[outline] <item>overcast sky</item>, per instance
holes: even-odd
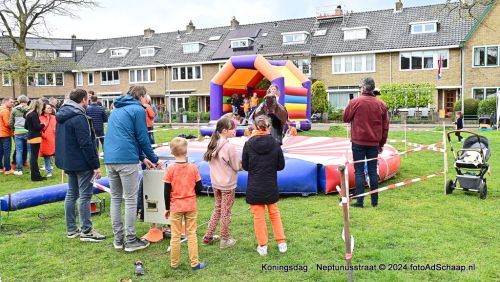
[[[396,0],[339,0],[335,1],[315,0],[212,0],[109,0],[100,0],[100,8],[78,10],[79,19],[57,16],[53,16],[48,20],[50,31],[49,37],[68,38],[74,33],[78,38],[91,39],[109,38],[136,35],[142,34],[144,29],[149,27],[158,32],[163,32],[183,30],[191,19],[197,28],[207,28],[228,25],[233,15],[242,24],[315,16],[318,7],[342,5],[344,9],[351,10],[355,12],[393,8]],[[446,0],[417,0],[407,1],[403,0],[404,7],[408,7],[444,3]]]

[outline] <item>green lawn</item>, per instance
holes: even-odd
[[[168,241],[150,245],[148,249],[133,253],[118,252],[113,249],[108,195],[100,194],[106,199],[107,209],[103,215],[93,217],[94,227],[111,238],[101,243],[86,243],[65,238],[64,208],[62,202],[2,214],[3,227],[0,232],[0,281],[116,281],[120,278],[130,278],[134,281],[186,280],[191,281],[246,281],[250,280],[267,281],[346,281],[346,271],[317,271],[316,264],[344,265],[344,243],[340,237],[342,226],[342,209],[338,207],[338,195],[319,195],[307,197],[285,197],[280,200],[280,208],[289,247],[287,254],[278,254],[276,242],[271,242],[268,257],[261,257],[256,253],[252,219],[244,198],[238,197],[233,209],[232,232],[238,243],[233,249],[221,250],[216,246],[199,246],[200,259],[209,263],[208,269],[197,272],[190,271],[187,256],[187,248],[183,244],[180,270],[172,271],[169,266]],[[498,236],[500,230],[498,221],[500,160],[497,156],[500,149],[500,135],[496,132],[483,133],[489,138],[493,154],[489,162],[492,167],[492,175],[488,177],[488,198],[480,201],[478,194],[456,191],[451,195],[444,195],[443,176],[381,193],[379,208],[351,209],[351,230],[356,242],[353,258],[353,265],[366,265],[395,264],[426,264],[475,265],[475,270],[462,272],[456,271],[419,271],[415,270],[355,271],[353,276],[356,281],[499,281],[500,246]],[[401,168],[396,178],[384,182],[381,186],[433,173],[442,170],[443,162],[442,155],[435,152],[423,151],[403,157]],[[20,176],[0,176],[0,195],[40,186],[29,180],[29,175]],[[199,234],[203,234],[212,208],[213,198],[201,195],[198,199],[200,229]],[[409,141],[424,144],[439,142],[443,136],[439,133],[410,131],[407,136]],[[263,271],[262,264],[273,265],[308,265],[308,271]],[[196,130],[175,130],[156,134],[156,142],[166,142],[179,133],[196,134]],[[305,134],[311,136],[345,136],[345,131],[338,129],[327,131],[312,131]],[[145,262],[146,276],[134,277],[133,272],[136,259]],[[42,185],[61,183],[61,171],[55,170],[54,177]],[[137,223],[137,232],[141,235],[148,231],[148,223]],[[390,138],[403,139],[403,132],[390,132]],[[448,177],[454,177],[451,154],[449,160],[451,169]],[[397,149],[405,149],[399,143]]]

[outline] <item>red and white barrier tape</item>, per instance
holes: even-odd
[[[426,150],[430,151],[434,151],[443,153],[446,151],[442,148],[437,148],[437,146],[430,146],[432,147],[428,147]],[[407,145],[419,148],[424,147],[426,146],[421,144],[409,142],[408,141]]]
[[[406,143],[406,140],[389,139],[388,139],[387,142],[388,143]]]
[[[423,176],[418,178],[416,178],[393,184],[368,192],[350,197],[352,199],[360,197],[369,195],[383,191],[390,189],[394,189],[403,186],[413,183],[414,183],[428,179],[438,176],[440,176],[444,174],[444,172],[438,172],[427,176]]]
[[[430,148],[434,148],[439,145],[443,143],[442,142],[438,142],[438,143],[428,145],[412,149],[401,152],[396,153],[392,154],[382,157],[378,157],[369,159],[354,161],[346,161],[346,164],[352,163],[353,164],[357,163],[361,163],[374,160],[380,159],[384,159],[395,156],[399,155],[403,155],[419,151],[426,150]]]

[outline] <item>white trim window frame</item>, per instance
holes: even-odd
[[[101,85],[113,85],[120,84],[119,70],[112,70],[108,71],[101,71]]]
[[[282,37],[282,41],[283,45],[299,44],[303,44],[307,41],[309,33],[305,31],[299,31],[297,32],[289,32],[281,33]]]
[[[472,92],[471,90],[472,96],[472,98],[478,100],[482,100],[493,97],[495,97],[498,95],[495,93],[499,93],[500,91],[500,86],[496,87],[472,87]],[[481,98],[475,98],[477,97],[476,90],[481,90]]]
[[[332,74],[339,74],[362,73],[369,73],[376,72],[376,54],[365,54],[363,55],[332,56]]]
[[[154,47],[140,47],[139,49],[140,53],[140,57],[150,57],[155,56],[156,52],[156,48]]]
[[[78,72],[75,74],[76,86],[83,86],[83,74],[82,72]]]
[[[128,53],[130,49],[131,48],[126,48],[120,47],[122,48],[110,48],[110,58],[112,58],[125,57]]]
[[[483,46],[473,46],[472,51],[472,67],[475,68],[484,68],[499,67],[500,65],[500,45],[485,45]],[[496,64],[490,63],[490,57],[492,57],[494,52],[496,52]],[[476,62],[479,60],[479,61],[478,65]],[[491,55],[490,56],[490,51],[492,51]],[[480,52],[476,52],[476,49],[478,51]],[[481,59],[483,60],[481,64]],[[481,48],[482,50],[482,55],[481,52]]]
[[[402,51],[399,55],[399,71],[406,71],[437,70],[439,66],[439,59],[441,54],[443,61],[443,65],[441,69],[449,69],[450,62],[449,53],[449,49],[444,49],[440,50],[430,50],[416,51],[406,52]],[[403,69],[403,57],[408,61],[405,61],[405,66]]]
[[[72,58],[73,56],[73,52],[59,52],[59,57],[62,58]]]
[[[29,74],[27,77],[27,85],[29,86],[44,87],[51,87],[64,86],[64,73],[60,72],[44,72],[42,73],[37,73]]]
[[[95,81],[95,73],[93,72],[88,72],[87,79],[88,77],[88,84],[89,86],[94,85]]]
[[[304,58],[300,58],[302,59],[297,59],[293,60],[293,62],[298,69],[305,75],[309,77],[311,76],[311,63],[310,59]]]
[[[156,82],[156,69],[154,68],[150,68],[146,69],[130,69],[129,72],[129,82],[130,84],[137,83],[152,83]]]
[[[250,38],[238,38],[234,39],[230,39],[231,49],[240,48],[245,48],[249,47],[251,43],[250,40],[253,40]]]
[[[343,33],[343,37],[344,41],[357,40],[362,39],[366,39],[368,34],[369,28],[370,27],[358,27],[354,28],[344,28],[342,29]]]
[[[202,70],[202,65],[193,65],[191,66],[186,66],[172,67],[172,81],[190,81],[201,80],[203,79]]]
[[[184,54],[199,53],[203,45],[201,42],[189,42],[187,43],[182,43],[183,51]]]
[[[11,73],[6,72],[2,72],[2,85],[5,86],[12,86],[12,77]],[[7,77],[7,81],[6,79]]]
[[[429,21],[425,22],[418,22],[410,23],[411,27],[411,34],[419,34],[432,33],[436,33],[437,31],[437,21]]]

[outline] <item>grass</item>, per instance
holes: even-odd
[[[102,243],[87,243],[66,239],[63,202],[55,203],[2,214],[3,227],[0,231],[0,277],[5,281],[116,281],[120,278],[130,278],[134,281],[184,280],[189,281],[246,281],[250,280],[267,281],[346,281],[346,271],[317,271],[316,264],[344,265],[344,243],[340,237],[342,226],[342,210],[338,206],[338,195],[318,195],[307,197],[283,197],[279,203],[289,247],[287,254],[278,254],[276,243],[271,241],[268,257],[260,257],[255,251],[256,244],[253,231],[252,218],[244,198],[238,197],[233,208],[232,231],[238,242],[234,249],[221,250],[216,246],[199,246],[200,259],[209,263],[209,268],[199,272],[190,272],[186,248],[183,244],[180,269],[173,272],[169,267],[168,241],[150,245],[148,249],[129,254],[115,251],[112,246],[112,234],[109,213],[109,196],[101,194],[106,199],[107,209],[101,216],[93,216],[94,227],[111,238]],[[379,208],[351,209],[351,231],[356,241],[353,259],[353,265],[404,264],[441,264],[475,266],[474,271],[416,271],[412,270],[390,271],[354,271],[353,278],[358,281],[496,281],[500,279],[498,268],[500,257],[498,210],[500,181],[498,177],[500,162],[496,152],[500,150],[500,135],[496,132],[484,132],[490,141],[493,154],[490,160],[492,175],[488,177],[488,198],[480,201],[478,194],[456,191],[451,195],[444,195],[443,177],[435,178],[381,193]],[[433,173],[442,170],[443,160],[439,153],[424,151],[403,157],[400,171],[394,179],[384,182],[381,186]],[[0,195],[40,186],[29,180],[29,175],[17,176],[0,176]],[[213,198],[201,195],[198,199],[200,229],[198,234],[203,234],[212,209]],[[443,136],[438,133],[410,131],[408,141],[424,144],[439,142]],[[308,265],[308,271],[264,271],[262,264],[275,265]],[[157,143],[166,142],[179,133],[194,134],[196,130],[183,130],[156,133]],[[304,134],[311,136],[346,136],[341,126],[328,131],[311,131]],[[140,259],[145,263],[146,273],[145,277],[133,277],[133,262]],[[53,178],[42,185],[59,184],[61,172],[56,169]],[[137,222],[137,233],[141,235],[147,232],[149,224]],[[390,139],[403,139],[403,132],[390,132]],[[397,149],[404,150],[404,145],[396,144]],[[450,154],[449,163],[451,171],[453,162]],[[454,177],[453,170],[447,177]]]

